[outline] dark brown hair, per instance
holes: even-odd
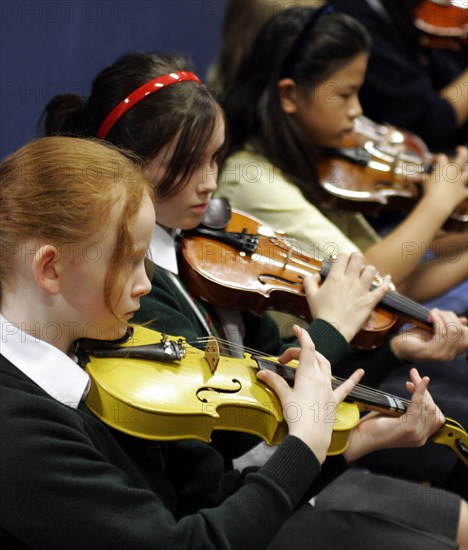
[[[268,21],[257,36],[243,62],[235,79],[228,90],[223,105],[227,116],[230,138],[230,154],[242,148],[249,139],[255,137],[267,159],[284,172],[301,190],[309,200],[318,201],[318,181],[313,146],[282,108],[277,84],[282,77],[289,77],[294,80],[299,90],[308,93],[334,73],[343,67],[359,54],[368,51],[370,47],[370,38],[362,25],[353,18],[344,14],[334,12],[322,16],[303,42],[291,67],[289,55],[298,37],[316,10],[294,7],[279,12]]]
[[[194,82],[182,82],[157,91],[142,100],[121,117],[106,137],[107,141],[136,153],[146,165],[172,140],[177,137],[177,145],[169,166],[161,180],[156,183],[156,192],[159,197],[174,195],[183,187],[209,142],[213,133],[217,114],[221,111],[213,97],[205,86]],[[93,83],[91,94],[87,100],[77,95],[65,94],[57,96],[50,101],[44,110],[42,121],[46,135],[95,136],[102,122],[112,109],[134,90],[155,78],[174,71],[192,70],[189,64],[183,57],[152,53],[131,53],[121,57],[113,64],[98,74]]]

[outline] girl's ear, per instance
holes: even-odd
[[[52,295],[58,294],[60,290],[60,280],[59,271],[57,268],[57,263],[60,258],[60,254],[57,248],[51,245],[42,245],[36,252],[33,261],[33,274],[36,282],[40,289],[47,294]]]
[[[297,87],[295,82],[290,78],[286,78],[279,80],[277,84],[280,98],[281,105],[284,112],[288,114],[295,114],[297,107]]]

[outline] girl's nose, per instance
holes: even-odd
[[[357,94],[356,93],[355,99],[350,107],[349,112],[349,114],[350,118],[354,119],[362,115],[363,111]]]
[[[212,194],[217,190],[218,165],[206,164],[203,170],[202,176],[202,180],[198,188],[198,192],[201,194]]]
[[[145,266],[143,265],[140,271],[140,273],[137,281],[133,288],[133,295],[136,297],[141,297],[148,294],[151,291],[152,285],[147,273]]]

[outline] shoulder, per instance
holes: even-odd
[[[61,403],[48,394],[1,355],[0,358],[0,380],[1,412],[0,419],[2,435],[7,430],[15,429],[22,423],[28,424],[34,429],[44,423],[44,419],[48,418],[53,422],[77,424],[82,426],[83,422],[76,410]]]
[[[152,288],[150,293],[141,299],[141,307],[134,317],[133,322],[141,324],[148,324],[154,330],[176,336],[182,336],[188,339],[195,339],[205,334],[190,304],[167,274],[165,270],[155,265],[151,280],[152,284]]]
[[[245,149],[235,153],[228,158],[221,169],[218,180],[218,188],[216,196],[228,199],[233,207],[253,214],[261,218],[265,211],[272,211],[283,210],[286,206],[284,196],[288,196],[287,207],[295,209],[299,208],[306,202],[299,188],[285,177],[281,170],[274,165],[265,157],[252,151]]]
[[[65,447],[72,441],[89,442],[89,438],[85,420],[80,412],[57,401],[50,396],[3,358],[0,359],[0,399],[1,403],[0,426],[0,432],[4,441],[9,441],[8,445],[2,445],[0,455],[0,475],[2,479],[4,475],[12,476],[11,466],[22,464],[31,464],[31,460],[37,461],[48,460],[52,448]]]
[[[281,171],[264,156],[254,151],[253,148],[248,147],[238,151],[227,158],[221,169],[218,181],[219,188],[224,190],[224,186],[234,185],[247,186],[250,190],[263,185],[267,185],[273,189],[281,185],[285,185],[290,186],[293,191],[298,192],[297,187],[286,179]]]
[[[142,298],[142,303],[147,302],[158,302],[162,304],[170,304],[173,308],[177,303],[180,307],[180,304],[184,303],[184,299],[176,285],[170,278],[167,271],[156,264],[152,264],[151,282],[152,288],[150,294]]]
[[[370,35],[372,39],[372,57],[377,53],[384,55],[391,53],[395,55],[403,56],[401,49],[403,48],[403,37],[387,14],[384,8],[374,8],[369,5],[366,0],[332,0],[331,2],[334,8],[338,11],[346,14],[354,18],[362,24]]]

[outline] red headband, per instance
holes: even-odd
[[[138,88],[131,93],[112,110],[104,120],[97,133],[97,137],[104,139],[115,124],[126,112],[147,96],[157,91],[162,88],[179,82],[188,81],[193,81],[201,84],[201,81],[194,73],[185,71],[173,72],[154,79]]]

